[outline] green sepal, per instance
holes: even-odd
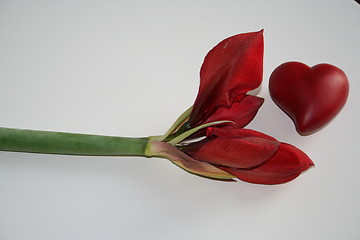
[[[191,129],[168,141],[169,144],[175,145],[179,143],[190,136],[191,135],[200,130],[204,128],[208,127],[225,123],[234,123],[233,121],[225,120],[223,121],[218,121],[207,123]]]
[[[196,175],[216,180],[229,181],[234,181],[234,176],[209,163],[197,161],[180,150],[176,147],[168,143],[159,141],[150,141],[144,154],[148,157],[158,157],[167,159],[179,167],[188,172]]]
[[[172,134],[182,126],[186,122],[190,115],[192,111],[193,107],[191,105],[191,107],[187,109],[184,113],[179,116],[178,118],[164,135],[158,138],[157,140],[162,141],[169,137]]]

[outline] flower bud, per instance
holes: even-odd
[[[198,142],[192,143],[182,148],[182,150],[196,160],[213,164],[236,168],[249,168],[257,166],[263,163],[273,156],[277,150],[279,145],[278,141],[271,137],[256,131],[247,129],[235,129],[231,128],[225,129],[212,128],[208,130],[208,135],[212,135]]]
[[[263,164],[257,167],[248,169],[222,167],[220,168],[230,173],[240,179],[247,182],[259,184],[279,184],[288,182],[296,178],[303,172],[309,168],[314,165],[310,158],[303,152],[299,149],[289,144],[281,143],[278,150],[275,155]]]

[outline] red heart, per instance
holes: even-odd
[[[291,117],[299,134],[304,135],[309,135],[319,130],[329,123],[337,114],[342,108],[346,102],[349,91],[349,82],[344,72],[337,67],[327,64],[319,64],[311,67],[299,62],[288,62],[281,65],[274,70],[270,77],[269,86],[269,91],[272,99],[281,109]]]

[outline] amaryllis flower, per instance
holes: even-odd
[[[278,141],[274,138],[262,133],[244,128],[255,116],[264,100],[259,97],[248,94],[248,92],[259,87],[262,81],[263,61],[263,31],[241,34],[225,39],[212,49],[205,58],[200,73],[200,84],[199,91],[193,106],[183,113],[164,135],[145,138],[128,138],[38,131],[0,128],[0,151],[14,151],[42,153],[82,155],[141,156],[167,158],[178,166],[191,173],[214,179],[232,181],[237,178],[251,183],[264,184],[278,184],[287,182],[295,178],[313,164],[309,157],[296,147]]]
[[[193,127],[206,122],[220,120],[229,120],[234,121],[236,127],[242,127],[246,125],[250,122],[263,102],[263,99],[253,96],[244,95],[249,91],[254,89],[260,86],[262,81],[263,63],[263,31],[250,33],[240,34],[226,39],[221,42],[210,51],[205,58],[200,71],[200,85],[198,94],[189,121],[189,125]],[[244,99],[247,103],[241,103]]]
[[[296,177],[313,165],[313,163],[309,157],[300,150],[295,147],[285,143],[281,143],[269,136],[262,133],[247,129],[232,129],[210,128],[208,131],[208,136],[205,140],[185,146],[181,149],[196,160],[213,164],[217,166],[221,169],[231,174],[244,181],[261,184],[276,184],[288,182]]]
[[[311,159],[299,149],[288,144],[281,143],[272,137],[253,130],[243,129],[255,116],[259,108],[263,104],[263,99],[256,96],[248,95],[247,92],[260,86],[262,80],[263,56],[263,31],[236,35],[222,41],[208,53],[201,68],[199,92],[192,109],[188,111],[175,123],[166,136],[161,142],[154,140],[148,153],[167,158],[179,166],[190,172],[207,177],[218,179],[232,179],[236,177],[247,182],[262,184],[276,184],[288,182],[313,165]]]

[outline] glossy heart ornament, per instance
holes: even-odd
[[[294,123],[299,134],[302,135],[309,135],[319,130],[325,126],[337,115],[344,105],[348,97],[349,89],[349,82],[344,72],[340,69],[334,66],[327,64],[319,64],[311,67],[299,62],[288,62],[281,65],[274,70],[270,77],[269,84],[269,89],[270,95],[274,102],[286,113],[290,116]]]

